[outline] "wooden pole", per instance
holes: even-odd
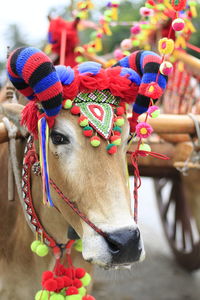
[[[191,71],[191,73],[196,75],[199,76],[200,72],[200,59],[197,58],[184,52],[177,50],[176,49],[173,53],[174,57],[179,61],[183,62],[184,63],[187,70]]]
[[[155,118],[148,118],[148,122],[153,128],[156,133],[174,133],[172,134],[178,133],[191,134],[196,132],[194,123],[192,119],[187,115],[166,114],[161,114],[160,116],[154,119]],[[146,114],[142,114],[139,118],[140,123],[145,121]],[[195,117],[200,123],[200,115],[195,115]]]

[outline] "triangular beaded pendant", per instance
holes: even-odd
[[[88,118],[88,120],[90,124],[103,138],[108,139],[111,134],[112,129],[114,120],[114,114],[111,105],[104,103],[100,103],[102,104],[90,102],[88,103],[77,103],[76,105],[80,107],[81,111],[81,114]]]

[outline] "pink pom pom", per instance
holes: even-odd
[[[130,39],[124,39],[121,43],[120,45],[123,50],[128,50],[132,48],[132,40]]]
[[[131,33],[135,35],[139,34],[141,32],[141,28],[140,28],[139,24],[137,24],[131,27]]]
[[[122,59],[124,56],[121,50],[120,49],[116,49],[114,52],[114,58],[118,60]]]
[[[180,31],[184,29],[185,23],[183,19],[179,18],[175,19],[172,23],[172,28],[176,31]]]
[[[148,16],[152,16],[154,13],[155,12],[151,9],[146,7],[141,7],[140,10],[140,15],[143,16],[147,17]]]

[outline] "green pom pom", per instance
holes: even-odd
[[[36,250],[36,254],[41,257],[43,257],[47,255],[49,251],[48,245],[47,247],[45,244],[42,244],[38,246]]]
[[[121,117],[117,118],[117,119],[115,123],[116,126],[120,126],[120,127],[124,125],[124,118]]]
[[[96,136],[92,137],[90,142],[93,147],[98,147],[100,144],[100,138]]]
[[[151,117],[153,118],[157,118],[160,114],[160,110],[159,109],[155,110],[152,114],[151,112]]]
[[[86,273],[84,277],[80,279],[84,287],[89,285],[91,281],[91,277],[89,273]]]
[[[139,40],[133,40],[132,45],[135,47],[139,46],[140,42]]]
[[[41,245],[41,241],[37,240],[36,240],[32,242],[30,247],[31,247],[32,252],[36,252],[37,247],[40,245]]]
[[[54,293],[55,294],[51,295],[50,300],[65,300],[65,297],[64,296],[60,294]]]
[[[116,131],[122,133],[122,129],[118,126],[115,126],[113,129],[113,131]]]
[[[45,290],[41,290],[37,292],[35,296],[35,300],[48,300],[49,298],[49,292]]]
[[[82,252],[82,248],[83,248],[82,244],[82,240],[80,239],[76,240],[76,241],[74,245],[75,250],[79,252]]]
[[[86,292],[86,288],[82,287],[78,289],[79,293],[82,297],[85,296],[87,291]]]
[[[144,143],[139,146],[139,150],[143,151],[147,151],[150,152],[151,151],[151,147],[147,144]]]
[[[63,105],[64,109],[70,109],[72,106],[72,101],[69,99],[67,99],[64,103],[64,107]]]
[[[80,63],[84,61],[84,58],[81,56],[77,56],[75,60],[77,63]]]
[[[82,295],[78,294],[74,295],[70,295],[65,297],[67,298],[64,299],[69,300],[82,300]]]

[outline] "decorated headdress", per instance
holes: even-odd
[[[102,69],[101,65],[95,62],[86,62],[79,65],[73,69],[71,67],[61,66],[54,67],[49,58],[41,51],[35,48],[29,47],[16,49],[10,56],[7,65],[9,78],[15,87],[25,96],[30,100],[22,112],[22,116],[21,123],[26,126],[30,133],[39,137],[41,150],[41,162],[43,179],[44,197],[46,194],[46,200],[52,205],[49,189],[48,176],[47,150],[48,138],[48,128],[52,128],[56,117],[62,108],[70,110],[72,114],[79,115],[79,123],[83,130],[84,135],[91,138],[91,145],[95,147],[100,146],[100,137],[108,140],[107,151],[109,154],[113,154],[117,151],[117,147],[121,141],[120,137],[121,127],[124,123],[123,115],[125,112],[125,103],[133,104],[133,113],[130,119],[131,131],[134,132],[137,124],[138,115],[145,112],[149,108],[150,102],[155,100],[161,96],[166,86],[167,77],[158,73],[160,65],[161,59],[157,54],[149,51],[138,51],[124,58],[111,68],[106,69]]]

